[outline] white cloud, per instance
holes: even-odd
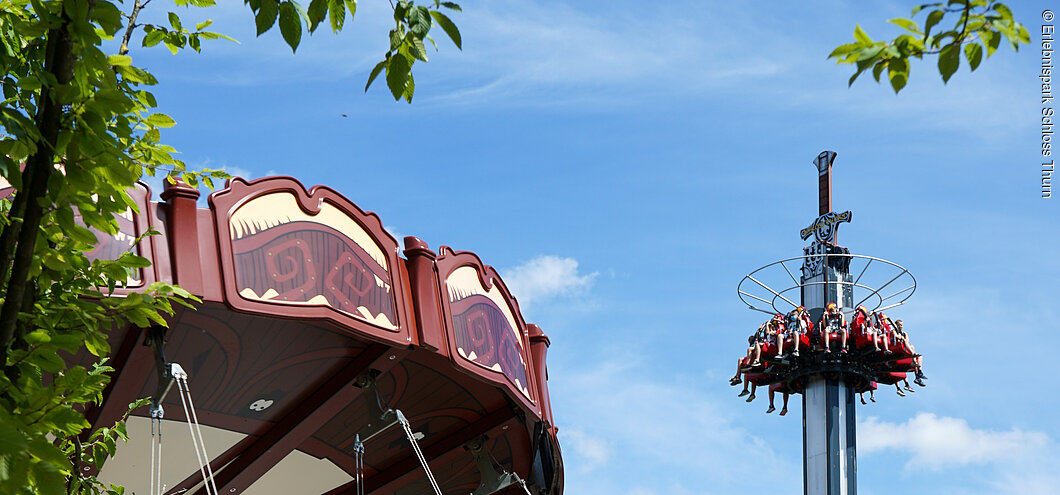
[[[913,456],[906,464],[907,469],[925,468],[935,470],[946,467],[994,462],[1032,454],[1045,448],[1049,441],[1047,434],[1033,431],[1028,432],[1015,428],[1008,431],[997,431],[972,428],[964,418],[939,417],[931,413],[922,412],[904,423],[899,424],[879,421],[877,417],[870,417],[858,426],[858,450],[864,454],[891,449],[907,451]]]
[[[601,100],[613,105],[645,91],[654,93],[693,92],[721,87],[738,87],[749,80],[776,75],[795,62],[789,57],[763,53],[756,45],[728,42],[741,36],[765,36],[764,27],[724,5],[713,6],[714,15],[726,18],[726,22],[713,24],[710,29],[703,29],[700,19],[687,16],[687,10],[697,8],[693,5],[653,6],[648,9],[588,9],[559,2],[528,2],[524,0],[501,0],[468,8],[459,20],[466,44],[462,54],[442,53],[443,63],[465,76],[472,75],[480,81],[478,85],[452,92],[437,99],[448,102],[478,102],[500,98],[510,103],[530,100],[537,104],[565,104],[573,101]],[[600,92],[604,88],[625,88],[620,99],[612,92]],[[625,91],[637,87],[636,94]]]
[[[625,493],[638,495],[700,493],[708,486],[712,493],[735,493],[751,479],[759,486],[774,486],[801,477],[798,458],[790,459],[777,454],[773,445],[787,446],[782,440],[772,442],[735,424],[730,409],[745,414],[748,406],[759,416],[765,409],[765,395],[751,406],[740,401],[734,408],[731,395],[724,402],[709,392],[702,381],[675,375],[653,377],[654,372],[643,356],[616,349],[606,361],[592,361],[570,369],[560,362],[552,362],[550,373],[560,379],[550,382],[551,394],[568,476],[566,482],[567,492],[591,495]],[[788,428],[798,428],[798,407],[787,417],[769,419],[785,423]],[[693,491],[681,485],[688,479],[700,480]],[[760,466],[773,466],[763,472]],[[724,392],[729,395],[729,387],[724,386]]]
[[[588,471],[608,463],[613,450],[606,440],[588,434],[581,430],[572,428],[564,430],[559,436],[563,446],[572,450],[574,455],[578,456],[581,461],[578,465],[578,469]]]
[[[535,301],[545,300],[556,296],[577,294],[589,288],[598,274],[597,272],[581,275],[578,271],[578,263],[575,259],[567,257],[562,258],[554,255],[543,255],[534,258],[521,265],[503,271],[503,277],[506,285],[524,308]]]

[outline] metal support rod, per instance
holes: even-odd
[[[767,290],[774,294],[775,296],[779,297],[793,306],[799,306],[771,288],[767,286],[750,275],[746,277],[748,278]]]
[[[855,307],[860,306],[864,302],[874,295],[878,295],[879,291],[886,287],[891,283],[892,283],[903,275],[909,272],[903,269],[904,270],[889,281],[880,287],[876,289],[871,293],[856,304],[855,303]]]

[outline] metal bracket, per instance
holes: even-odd
[[[525,482],[517,475],[501,468],[500,473],[496,470],[495,465],[485,448],[485,437],[481,437],[465,445],[474,458],[480,474],[480,486],[470,495],[489,495],[507,487],[516,484],[525,486]]]
[[[362,438],[361,442],[366,443],[371,439],[399,422],[400,411],[396,412],[388,407],[384,409],[384,404],[377,386],[376,380],[380,373],[376,370],[371,370],[356,380],[356,385],[362,389],[362,396],[368,411],[369,421],[358,435]]]
[[[174,371],[178,369],[183,378],[188,377],[182,368],[178,365],[167,361],[164,354],[165,334],[166,328],[158,325],[148,328],[143,344],[154,349],[156,370],[158,377],[158,384],[152,398],[149,412],[151,418],[162,419],[164,414],[161,404],[165,397],[173,386],[175,377]]]

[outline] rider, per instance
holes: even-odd
[[[871,325],[870,316],[869,312],[866,307],[862,305],[856,309],[849,326],[850,331],[852,335],[862,335],[877,345],[877,342],[874,335],[874,329]]]
[[[776,313],[772,319],[767,324],[771,325],[775,332],[777,344],[777,357],[783,356],[784,352],[784,345],[786,338],[794,332],[785,325],[785,319],[784,315],[780,313]],[[798,357],[798,338],[796,337],[795,339],[793,355]]]
[[[814,328],[809,314],[803,306],[798,306],[787,315],[787,332],[794,337],[795,345],[794,354],[797,355],[799,342],[801,336],[808,333]]]
[[[749,365],[752,361],[752,357],[755,353],[758,347],[755,334],[748,337],[748,346],[745,357],[738,358],[737,374],[730,380],[730,385],[734,386],[740,384],[743,365],[744,366]]]
[[[914,346],[909,342],[908,335],[904,330],[902,320],[897,320],[894,322],[895,328],[894,332],[896,341],[904,344],[908,349],[910,353],[914,355],[915,375],[914,383],[920,386],[925,386],[922,380],[927,379],[922,370],[923,356],[917,355]]]
[[[771,387],[769,391],[769,406],[766,412],[767,414],[772,413],[776,409],[774,405],[775,390]],[[786,415],[788,411],[788,401],[790,393],[784,390],[783,395],[783,406],[781,411],[778,415],[782,416]]]
[[[889,322],[889,320],[883,312],[874,312],[872,319],[875,323],[876,329],[876,341],[882,341],[884,348],[884,354],[892,354],[893,351],[890,350],[890,342],[893,337],[893,329]],[[879,350],[878,344],[875,350]]]
[[[846,349],[848,333],[846,329],[846,324],[845,317],[838,309],[836,303],[829,303],[819,323],[823,336],[822,341],[824,345],[824,353],[830,353],[830,334],[833,332],[839,332],[841,340],[841,353],[847,353]]]

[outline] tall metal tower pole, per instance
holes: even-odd
[[[854,388],[843,372],[820,372],[808,377],[803,395],[804,491],[805,495],[856,495],[856,457]],[[819,320],[828,303],[835,303],[842,309],[852,309],[853,298],[847,266],[832,262],[832,257],[818,259],[815,267],[807,270],[807,265],[815,265],[810,258],[803,269],[801,303],[810,313],[815,322]],[[836,156],[836,152],[824,151],[814,161],[819,173],[819,215],[823,218],[832,213],[831,196],[831,166]],[[819,227],[814,233],[816,238],[806,254],[830,254],[834,248],[836,229],[827,229],[823,236]]]
[[[908,270],[895,263],[876,257],[855,254],[836,244],[839,224],[852,221],[852,211],[832,212],[831,191],[831,168],[837,153],[825,150],[814,159],[819,178],[819,216],[799,234],[803,240],[814,239],[803,250],[803,255],[770,263],[752,271],[737,284],[737,293],[749,309],[782,318],[787,312],[788,326],[781,332],[776,325],[765,326],[763,335],[756,332],[755,355],[748,353],[730,384],[745,383],[741,397],[748,394],[747,385],[769,386],[770,406],[766,413],[774,411],[773,398],[776,391],[785,394],[784,416],[790,394],[803,394],[803,425],[804,494],[809,495],[856,495],[855,393],[873,390],[877,383],[896,384],[910,372],[919,372],[918,356],[900,339],[894,338],[882,311],[904,304],[916,289],[916,280]],[[833,303],[845,315],[857,320],[857,325],[852,321],[845,339],[841,331],[842,318],[821,319],[828,305]],[[807,336],[800,320],[807,314],[819,328]],[[801,262],[801,277],[797,278],[789,263]],[[877,273],[864,277],[871,266]],[[865,313],[856,312],[856,307],[864,306]],[[747,402],[754,400],[753,389]]]

